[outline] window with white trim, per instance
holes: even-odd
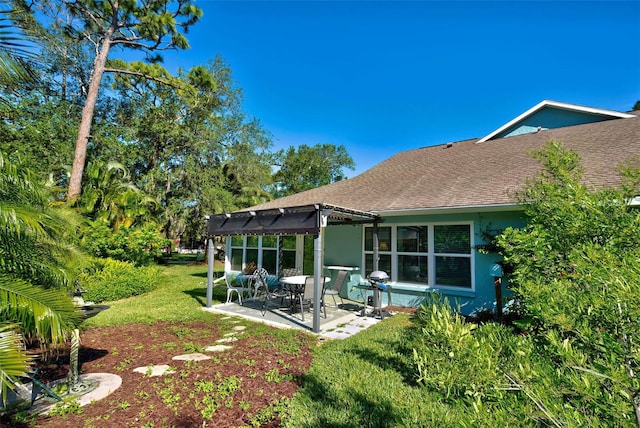
[[[280,236],[270,235],[262,236],[232,236],[230,258],[231,270],[240,271],[248,264],[252,262],[259,266],[263,267],[271,274],[277,274],[279,265],[283,268],[295,268],[297,264],[297,248],[300,246],[295,235]],[[283,260],[279,260],[279,245],[283,246],[280,254]]]
[[[472,267],[473,263],[472,223],[441,224],[416,224],[378,227],[379,243],[379,256],[378,269],[386,272],[394,282],[422,285],[450,287],[473,289]],[[373,227],[365,227],[364,240],[364,261],[366,276],[373,270]]]

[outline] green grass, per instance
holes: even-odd
[[[110,308],[87,320],[82,324],[83,328],[112,325],[130,322],[136,322],[151,323],[157,321],[185,321],[212,320],[212,314],[202,310],[206,303],[207,264],[172,264],[160,267],[161,277],[158,286],[155,290],[143,295],[112,302],[105,302]],[[214,287],[213,294],[213,304],[219,303],[222,299],[226,299],[226,290],[222,287]],[[217,266],[217,276],[221,268]]]
[[[303,387],[295,396],[291,403],[290,414],[285,421],[286,427],[317,426],[362,427],[421,426],[427,408],[425,389],[417,387],[410,343],[406,343],[406,330],[412,324],[407,314],[397,314],[347,339],[328,342],[317,349],[310,371],[303,377]]]

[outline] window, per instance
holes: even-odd
[[[436,225],[434,229],[435,274],[435,284],[442,285],[462,287],[470,287],[471,281],[471,238],[469,225]]]
[[[281,264],[283,269],[290,268],[295,268],[296,264],[296,236],[281,236],[280,239],[282,243],[282,262]]]
[[[286,268],[295,268],[297,261],[297,236],[282,236],[266,235],[264,236],[235,236],[231,237],[231,255],[230,262],[232,270],[239,271],[250,262],[265,268],[271,274],[277,274],[279,271],[279,267]],[[282,250],[281,255],[282,259],[279,261],[279,245]]]
[[[403,225],[379,227],[379,254],[378,269],[388,273],[392,281],[423,285],[468,288],[473,288],[472,267],[472,226],[469,222],[462,224],[445,224]],[[366,276],[373,270],[373,227],[366,227],[364,235],[364,259]]]
[[[241,271],[243,267],[243,254],[244,238],[241,236],[232,236],[231,239],[231,269],[235,271]]]
[[[391,258],[391,227],[379,227],[378,230],[379,257],[378,264],[378,270],[381,270],[385,272],[391,277],[392,273]],[[368,276],[373,270],[373,227],[369,227],[365,229],[365,275]]]
[[[397,281],[404,282],[411,282],[428,283],[428,226],[397,226],[397,235],[396,246],[398,261],[398,272]]]

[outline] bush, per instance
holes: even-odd
[[[558,356],[547,352],[551,343],[559,348],[558,336],[549,336],[547,343],[542,343],[536,335],[520,334],[509,327],[493,322],[478,325],[467,322],[459,315],[454,313],[446,301],[423,306],[417,317],[416,341],[412,340],[418,380],[428,395],[435,398],[438,404],[433,407],[430,421],[422,420],[422,425],[475,426],[596,426],[606,420],[606,426],[623,426],[631,423],[629,414],[614,413],[625,405],[612,394],[604,398],[601,388],[602,379],[595,374],[568,367],[560,369]],[[565,342],[565,354],[575,356],[580,354]],[[598,408],[606,399],[612,405],[607,409]],[[434,417],[439,413],[446,413],[451,412],[445,417]]]
[[[137,267],[130,263],[111,259],[98,260],[95,267],[80,274],[79,279],[81,287],[87,291],[84,296],[85,300],[96,302],[111,301],[138,295],[151,291],[157,286],[159,271],[158,267]]]
[[[542,151],[535,154],[545,166],[539,177],[527,185],[520,195],[529,219],[528,226],[521,230],[508,228],[496,239],[505,261],[515,267],[510,278],[518,308],[526,317],[519,324],[527,329],[540,354],[557,366],[557,375],[547,390],[556,398],[561,397],[565,403],[552,410],[569,424],[585,426],[623,426],[640,425],[640,380],[636,374],[640,365],[640,232],[640,211],[630,206],[626,201],[640,193],[640,169],[629,165],[623,172],[624,179],[619,189],[590,190],[582,182],[582,173],[577,155],[563,149],[559,143],[551,143]],[[553,403],[549,402],[546,407],[553,409]]]
[[[139,266],[144,265],[149,265],[162,257],[162,249],[170,245],[170,240],[163,238],[153,225],[150,224],[139,227],[121,227],[117,233],[113,231],[105,224],[96,221],[85,235],[83,240],[85,247],[90,254],[96,257],[107,258],[131,262]]]

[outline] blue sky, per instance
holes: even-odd
[[[344,145],[356,163],[356,171],[345,171],[350,178],[400,151],[483,136],[545,99],[623,111],[629,110],[640,97],[640,2],[544,1],[533,2],[337,1],[225,1],[195,0],[205,16],[187,35],[192,49],[164,56],[168,69],[204,64],[219,53],[231,66],[236,81],[244,92],[244,109],[274,135],[274,148],[323,143]]]

